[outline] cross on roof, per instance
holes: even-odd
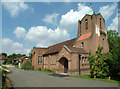
[[[92,9],[92,3],[90,3],[90,11],[89,15],[93,15],[94,13],[94,11]]]

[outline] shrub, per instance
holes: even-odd
[[[1,63],[5,65],[6,63],[6,61],[3,61],[5,62]]]
[[[56,74],[55,70],[53,68],[52,73],[55,74]]]
[[[18,65],[17,61],[16,63],[15,61],[14,65]]]
[[[40,71],[41,71],[41,68],[37,69]]]
[[[32,64],[30,60],[27,60],[23,63],[21,68],[27,70],[32,70],[33,68]]]
[[[45,67],[44,71],[48,70],[46,69]]]

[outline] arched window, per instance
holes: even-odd
[[[100,29],[102,29],[101,18],[100,19]]]
[[[82,57],[82,65],[84,62],[84,57]]]
[[[81,47],[84,48],[84,42],[81,42]]]
[[[88,29],[88,19],[85,20],[86,29]]]
[[[85,63],[87,63],[87,57],[85,57]]]
[[[38,52],[39,56],[40,55],[44,52],[40,50]]]
[[[38,64],[42,64],[42,56],[38,56]]]

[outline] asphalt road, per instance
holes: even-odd
[[[8,67],[11,71],[12,69],[12,72],[8,74],[9,77],[12,81],[13,86],[16,87],[118,87],[118,84],[111,83],[99,81],[87,79],[77,78],[65,76],[54,76],[44,72],[36,71],[24,71],[24,70],[13,67]]]

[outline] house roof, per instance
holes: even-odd
[[[80,36],[79,40],[83,40],[89,38],[91,35],[91,33],[90,33]]]
[[[21,60],[26,57],[29,58],[26,56],[22,56],[24,57],[19,57],[12,60]]]
[[[7,57],[2,56],[1,58],[0,56],[0,60],[3,59],[7,60],[9,58]]]
[[[78,52],[83,53],[87,53],[83,48],[79,48],[67,46],[68,49],[72,52]]]
[[[64,45],[69,46],[73,46],[73,42],[74,43],[76,38],[73,39],[71,39],[60,43],[47,47],[49,48],[48,51],[43,55],[51,54],[52,53],[56,53],[60,51],[60,50]]]

